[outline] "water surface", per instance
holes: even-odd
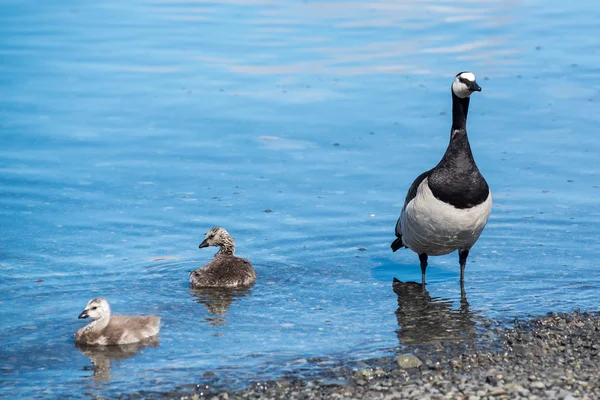
[[[215,372],[222,385],[233,387],[311,366],[307,359],[352,360],[388,354],[421,336],[410,329],[391,282],[420,280],[417,256],[407,250],[392,253],[389,246],[406,191],[416,175],[436,164],[448,143],[450,120],[450,84],[457,71],[474,70],[483,91],[474,95],[468,127],[475,158],[493,190],[494,206],[489,224],[470,256],[466,274],[467,313],[462,313],[457,254],[432,258],[428,270],[428,293],[403,308],[431,309],[457,323],[456,335],[471,338],[480,319],[504,320],[552,311],[598,308],[600,145],[595,132],[599,124],[599,5],[557,2],[335,1],[310,2],[141,0],[129,2],[73,3],[60,0],[27,4],[8,0],[1,5],[0,20],[0,192],[0,383],[3,395],[13,397],[113,396],[145,390],[164,390],[201,381],[207,371]],[[90,298],[106,296],[117,313],[156,313],[164,320],[159,342],[145,347],[91,353],[73,346],[72,334],[83,325],[77,316]],[[237,241],[237,253],[253,261],[260,278],[251,290],[233,294],[191,292],[187,282],[188,272],[208,261],[214,252],[197,246],[213,224],[227,228]]]

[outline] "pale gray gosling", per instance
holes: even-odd
[[[213,227],[206,235],[205,239],[198,247],[203,248],[210,246],[217,246],[221,248],[215,255],[213,260],[203,267],[195,270],[190,273],[190,282],[193,287],[218,287],[231,288],[252,286],[256,280],[256,273],[251,263],[246,259],[234,256],[235,248],[234,240],[225,229],[218,227]]]
[[[135,316],[111,315],[110,307],[107,301],[103,298],[96,298],[89,301],[85,309],[79,316],[80,319],[91,318],[93,321],[75,333],[74,337],[75,343],[90,345],[119,345],[135,343],[158,334],[160,327],[160,317],[152,315],[144,316]]]

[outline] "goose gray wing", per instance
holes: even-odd
[[[402,213],[410,201],[414,199],[416,196],[419,185],[431,174],[432,170],[428,170],[419,175],[413,182],[408,191],[402,211]],[[401,215],[398,219],[395,230],[396,238],[391,245],[392,250],[395,252],[402,247],[407,247],[402,243],[401,224]]]
[[[403,211],[405,207],[406,209],[407,204],[416,197],[417,191],[419,186],[422,182],[424,179],[428,178],[431,173],[433,169],[425,172],[419,175],[414,181],[408,191],[403,208]]]

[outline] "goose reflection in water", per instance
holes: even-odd
[[[476,322],[479,318],[469,310],[469,306],[464,288],[461,291],[460,305],[458,309],[453,308],[452,300],[431,297],[426,289],[420,283],[412,282],[402,282],[394,278],[393,285],[393,291],[398,295],[398,307],[395,313],[400,327],[396,332],[400,343],[404,345],[426,343],[451,341],[455,342],[462,341],[474,341],[477,336]]]
[[[135,343],[123,345],[103,346],[94,346],[82,344],[75,344],[75,347],[79,349],[82,353],[88,357],[92,364],[91,367],[85,365],[84,370],[92,370],[94,379],[107,382],[111,381],[111,361],[116,360],[122,360],[130,358],[134,356],[141,350],[148,347],[156,347],[160,344],[157,336]]]
[[[236,299],[244,297],[251,293],[251,289],[247,288],[204,288],[190,287],[190,293],[197,298],[193,299],[198,303],[204,305],[208,312],[214,315],[215,317],[206,319],[212,326],[226,326],[225,320],[223,317],[228,313],[229,308]]]

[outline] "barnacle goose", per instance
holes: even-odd
[[[438,164],[434,168],[419,175],[411,185],[395,229],[396,239],[391,245],[393,252],[404,246],[418,253],[422,274],[422,285],[426,284],[426,271],[428,256],[444,255],[459,250],[460,280],[462,286],[464,279],[464,272],[469,251],[478,239],[486,224],[492,208],[492,196],[486,181],[480,172],[474,160],[467,135],[466,122],[471,94],[482,89],[477,83],[474,74],[470,72],[462,72],[456,75],[451,87],[452,99],[452,124],[450,142],[444,155]]]

